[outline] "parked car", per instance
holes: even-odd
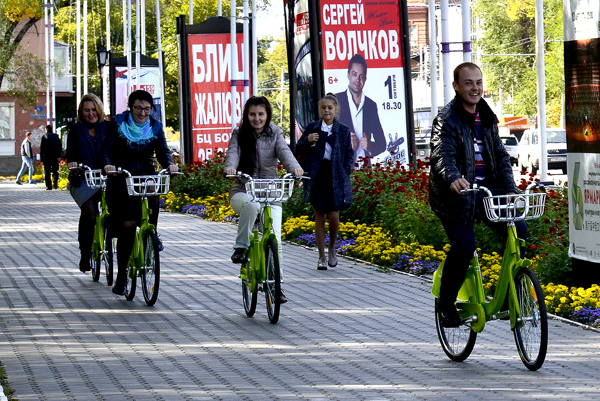
[[[541,161],[541,143],[538,129],[529,129],[524,131],[523,135],[518,146],[518,161],[521,171],[529,171],[535,174],[539,169]],[[548,166],[548,170],[561,169],[564,175],[567,171],[566,130],[558,128],[546,128],[546,146]]]
[[[518,146],[519,142],[516,137],[510,134],[500,134],[500,138],[504,145],[510,156],[511,165],[516,165],[518,158]]]

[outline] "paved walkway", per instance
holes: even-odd
[[[382,273],[369,266],[344,259],[336,269],[316,271],[317,252],[293,245],[284,245],[286,276],[285,289],[290,302],[283,306],[279,324],[269,324],[262,299],[254,318],[247,318],[243,311],[237,268],[228,261],[236,227],[177,214],[161,213],[159,226],[166,248],[161,254],[162,275],[160,296],[155,307],[146,307],[140,289],[132,302],[112,294],[103,277],[96,283],[79,271],[76,237],[78,209],[66,191],[47,191],[40,187],[0,183],[0,358],[18,400],[298,400],[532,400],[596,400],[600,391],[600,334],[555,320],[549,321],[550,345],[545,365],[537,372],[529,372],[520,362],[512,335],[505,321],[491,323],[478,338],[473,355],[463,363],[450,362],[443,353],[437,339],[433,317],[433,301],[427,281],[406,275]]]

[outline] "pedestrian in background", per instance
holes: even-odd
[[[32,184],[32,177],[34,169],[33,166],[33,154],[31,141],[32,137],[32,132],[27,132],[24,140],[22,141],[21,148],[22,165],[17,175],[16,182],[17,185],[22,185],[21,180],[22,175],[25,173],[25,169],[28,169],[29,179],[29,184]]]
[[[69,169],[76,168],[80,164],[86,165],[93,170],[102,168],[101,155],[101,149],[105,139],[108,127],[106,122],[102,103],[95,94],[87,94],[82,97],[77,114],[77,122],[71,127],[67,140],[67,149],[66,156]],[[70,193],[81,210],[78,228],[78,239],[81,257],[79,264],[80,271],[85,272],[91,270],[91,254],[96,216],[99,210],[99,204],[101,200],[101,189],[93,189],[88,186],[82,172],[75,171],[69,175]]]
[[[51,125],[46,125],[45,130],[46,134],[42,136],[40,148],[40,153],[41,161],[44,166],[44,171],[46,190],[57,189],[59,176],[58,172],[59,162],[61,158],[62,150],[62,146],[61,141],[57,134],[54,133]]]
[[[352,191],[350,179],[350,175],[354,162],[354,151],[352,147],[350,129],[345,125],[339,122],[337,118],[340,108],[335,95],[329,93],[320,100],[318,107],[320,120],[309,123],[296,146],[296,154],[301,161],[311,179],[304,183],[304,201],[309,201],[314,208],[315,218],[315,234],[319,257],[317,270],[327,270],[327,266],[332,267],[337,266],[337,258],[335,246],[339,229],[339,213],[350,206],[352,201]],[[326,218],[329,222],[329,235],[328,256],[325,255],[325,224]]]

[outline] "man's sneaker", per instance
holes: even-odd
[[[161,239],[159,235],[157,235],[157,248],[159,252],[163,251],[164,250],[164,246]]]
[[[328,263],[329,267],[336,267],[338,262],[335,249],[329,249],[328,252]]]
[[[287,302],[288,302],[288,300],[286,296],[284,294],[282,290],[280,292],[280,296],[278,300],[278,301],[279,304],[283,304]]]
[[[327,270],[327,258],[325,257],[321,257],[323,258],[319,258],[317,266],[318,271],[319,270]]]
[[[244,248],[234,248],[234,251],[231,257],[232,262],[238,264],[243,263],[246,261],[245,250]]]
[[[19,180],[15,182],[17,183],[15,184],[19,185],[23,185],[21,181]]]

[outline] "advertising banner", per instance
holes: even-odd
[[[299,0],[285,6],[286,21],[290,23],[290,5],[292,8],[292,23],[288,25],[288,35],[292,37],[291,48],[287,48],[291,55],[292,64],[290,69],[293,73],[292,79],[295,85],[295,91],[291,98],[296,100],[294,106],[295,112],[295,143],[301,136],[304,128],[307,124],[315,119],[314,97],[315,83],[313,77],[313,70],[311,50],[310,25],[310,16],[308,0]]]
[[[234,76],[243,77],[242,57],[243,39],[243,34],[237,33],[237,66],[231,66],[231,47],[230,43],[231,35],[227,33],[217,33],[213,34],[189,34],[188,39],[190,90],[191,94],[191,129],[193,150],[192,161],[196,162],[211,158],[216,151],[226,151],[232,130],[232,113],[236,124],[242,115],[243,82],[240,87],[236,92],[235,97],[232,101],[231,88],[232,67],[237,71]]]
[[[321,39],[325,92],[335,93],[341,107],[340,121],[349,127],[353,135],[353,147],[355,151],[355,165],[358,169],[364,160],[368,162],[397,161],[406,166],[410,161],[408,151],[406,97],[403,62],[400,6],[399,1],[372,2],[352,0],[320,0]]]
[[[586,2],[575,0],[565,0],[564,5],[564,33],[566,104],[567,157],[569,192],[569,257],[600,263],[600,38],[600,3],[596,1]]]
[[[151,114],[156,120],[161,121],[161,112],[162,86],[160,83],[160,72],[158,66],[140,66],[139,82],[136,86],[137,78],[137,69],[133,66],[131,77],[132,87],[132,91],[140,89],[148,92],[152,95],[155,107]],[[126,66],[115,66],[115,96],[114,98],[116,114],[122,113],[128,109],[127,103],[129,94],[127,89],[128,81],[128,70]]]

